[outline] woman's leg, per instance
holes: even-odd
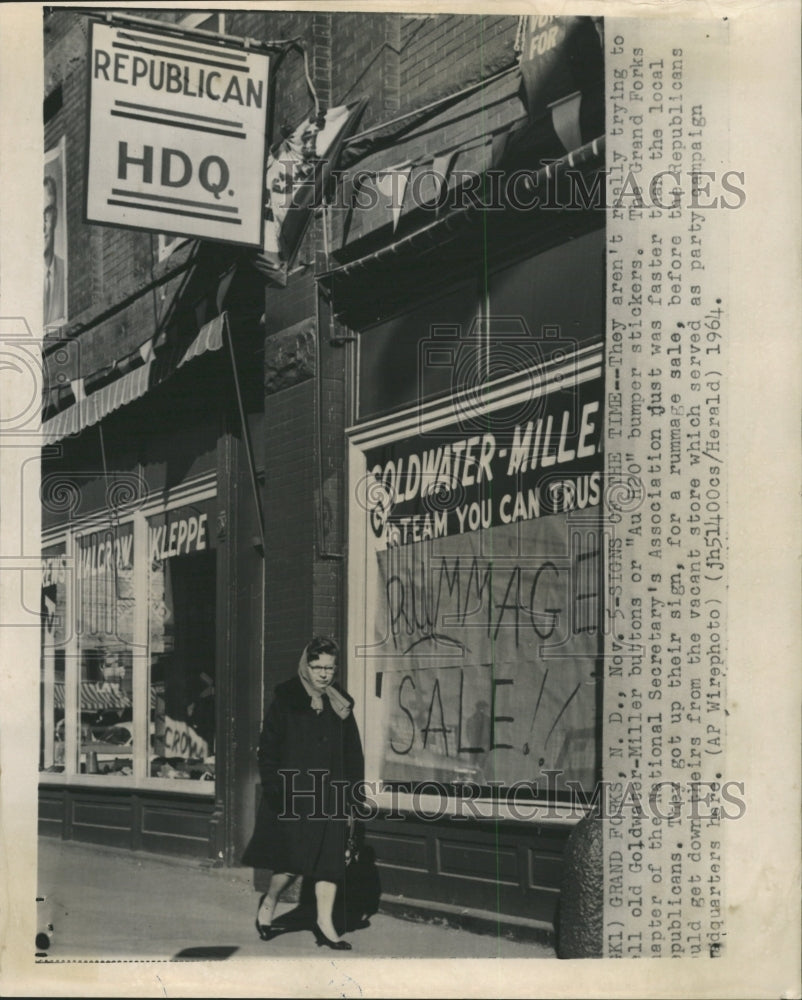
[[[297,876],[293,874],[276,872],[271,875],[268,891],[262,899],[256,919],[263,925],[270,926],[272,922],[276,906],[281,894]]]
[[[333,925],[333,909],[337,888],[336,883],[320,880],[315,883],[315,889],[317,909],[317,922],[320,929],[330,940],[335,941],[341,940]]]

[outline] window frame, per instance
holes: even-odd
[[[415,812],[431,815],[466,817],[474,814],[458,795],[449,791],[446,798],[420,791],[429,781],[387,781],[378,774],[377,747],[384,741],[380,721],[369,709],[375,666],[370,664],[370,644],[366,638],[370,631],[360,617],[371,604],[370,596],[379,585],[377,563],[368,557],[367,530],[364,505],[358,498],[363,495],[369,471],[366,455],[371,448],[402,439],[411,427],[423,433],[453,423],[457,395],[447,394],[368,420],[356,423],[346,429],[348,486],[349,565],[346,582],[347,626],[347,647],[350,651],[349,692],[354,699],[354,714],[363,737],[367,779],[382,787],[374,796],[378,808],[393,814]],[[541,797],[510,804],[503,795],[498,798],[483,793],[474,800],[487,818],[541,825],[577,823],[591,807],[583,802]],[[523,371],[509,386],[504,398],[489,406],[490,412],[504,405],[518,386],[529,388],[528,371]],[[603,342],[594,341],[584,348],[603,360]],[[597,704],[596,726],[601,725],[601,712]],[[600,625],[604,611],[600,607]]]
[[[93,531],[109,528],[110,519],[108,511],[97,512],[65,526],[59,526],[42,533],[40,544],[42,549],[64,543],[66,564],[65,607],[65,727],[64,772],[37,771],[40,785],[74,786],[121,791],[167,791],[180,795],[214,797],[218,781],[179,780],[149,776],[150,647],[148,617],[149,558],[148,547],[148,519],[189,504],[215,499],[217,495],[216,473],[212,472],[175,488],[165,495],[147,497],[135,510],[120,514],[117,524],[133,524],[133,584],[134,592],[132,708],[132,733],[133,739],[132,774],[121,777],[111,774],[81,774],[77,719],[79,715],[80,656],[77,631],[75,590],[77,578],[76,556],[79,540]],[[38,723],[41,733],[41,708]]]

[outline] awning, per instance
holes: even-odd
[[[440,105],[409,127],[389,146],[383,142],[363,155],[344,177],[342,195],[331,208],[332,226],[331,254],[335,261],[344,263],[379,245],[385,245],[444,214],[436,207],[441,195],[470,174],[480,176],[500,161],[509,131],[526,121],[526,109],[521,96],[521,73],[515,69],[501,74],[457,100]]]
[[[80,711],[121,710],[132,707],[131,696],[118,685],[114,685],[107,682],[98,682],[80,681]],[[64,684],[58,682],[53,685],[54,699],[54,707],[61,709],[65,709],[65,697]],[[150,704],[152,709],[156,707],[158,692],[151,687]]]
[[[175,366],[177,368],[206,352],[220,350],[223,343],[223,333],[224,327],[227,322],[227,313],[223,312],[207,323],[202,327],[197,336],[181,355]]]
[[[120,710],[132,707],[130,695],[117,685],[113,685],[106,683],[96,683],[82,681],[80,685],[80,711]],[[54,706],[63,709],[65,705],[64,685],[56,683],[54,687]]]
[[[223,343],[223,332],[227,319],[227,312],[223,312],[204,325],[189,345],[151,358],[138,367],[74,403],[42,424],[43,444],[48,445],[75,434],[97,423],[116,410],[143,396],[150,389],[163,382],[176,370],[188,362],[207,352],[219,350]]]
[[[337,277],[345,277],[363,274],[377,264],[401,259],[406,251],[418,253],[433,248],[441,249],[446,241],[458,239],[461,228],[482,212],[480,203],[470,203],[465,206],[455,210],[429,224],[370,253],[317,275],[318,279],[325,282]],[[567,169],[580,170],[589,166],[600,167],[604,157],[606,141],[603,135],[534,172],[530,171],[528,193],[531,198],[541,189],[545,192],[547,185]]]
[[[491,254],[498,267],[525,256],[531,257],[559,243],[564,243],[603,225],[605,213],[596,196],[604,191],[605,136],[601,136],[537,169],[525,169],[521,186],[513,188],[498,187],[500,211],[485,211],[480,201],[436,214],[434,220],[407,233],[396,232],[395,238],[343,262],[332,256],[330,269],[315,275],[332,302],[336,319],[354,329],[363,329],[401,310],[405,303],[420,301],[424,295],[435,295],[448,285],[474,272]],[[519,210],[508,201],[508,192],[522,192],[534,204],[544,204],[552,191],[563,192],[574,187],[589,194],[584,208],[579,208],[581,194],[577,196],[577,210],[559,211]],[[508,137],[507,150],[510,156],[526,162],[531,131],[525,126]]]
[[[397,158],[396,153],[407,144],[414,159],[416,146],[420,151],[420,139],[432,125],[435,130],[448,127],[460,117],[450,113],[450,109],[459,106],[461,114],[470,113],[473,108],[480,107],[488,108],[495,104],[500,93],[515,94],[521,87],[520,69],[517,65],[503,70],[490,78],[477,80],[460,91],[445,96],[421,108],[407,112],[388,122],[375,125],[347,140],[338,166],[344,170],[358,163],[362,166],[370,155],[389,152],[388,164]],[[495,92],[488,101],[486,96],[491,88],[501,87],[500,91]]]
[[[344,324],[361,329],[378,322],[410,301],[437,291],[471,272],[489,256],[500,266],[523,255],[532,256],[604,224],[605,135],[602,39],[599,20],[568,17],[549,21],[547,36],[532,39],[519,64],[388,126],[372,128],[348,141],[342,160],[341,188],[330,206],[327,264],[316,276],[332,303],[335,315]]]

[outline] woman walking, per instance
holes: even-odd
[[[268,891],[261,898],[255,923],[261,939],[269,940],[277,934],[271,923],[280,895],[298,875],[314,880],[317,915],[314,931],[317,944],[337,950],[351,950],[351,945],[339,937],[333,923],[333,907],[338,885],[345,873],[349,812],[355,783],[363,779],[364,766],[361,742],[352,712],[353,700],[335,681],[339,648],[333,640],[317,636],[303,649],[296,677],[277,686],[263,726],[258,753],[258,759],[263,791],[254,833],[241,861],[248,866],[272,870]]]

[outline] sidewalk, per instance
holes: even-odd
[[[252,885],[251,869],[213,869],[185,860],[39,837],[38,896],[44,896],[54,928],[52,943],[45,955],[51,960],[135,958],[155,961],[222,960],[232,957],[320,957],[331,953],[317,947],[308,929],[291,930],[268,942],[259,941],[254,925],[258,897]],[[422,923],[379,912],[370,918],[370,926],[347,934],[355,957],[414,958],[554,958],[554,949],[547,945],[470,932],[437,924],[436,917]],[[295,903],[280,904],[277,920],[293,909]]]

